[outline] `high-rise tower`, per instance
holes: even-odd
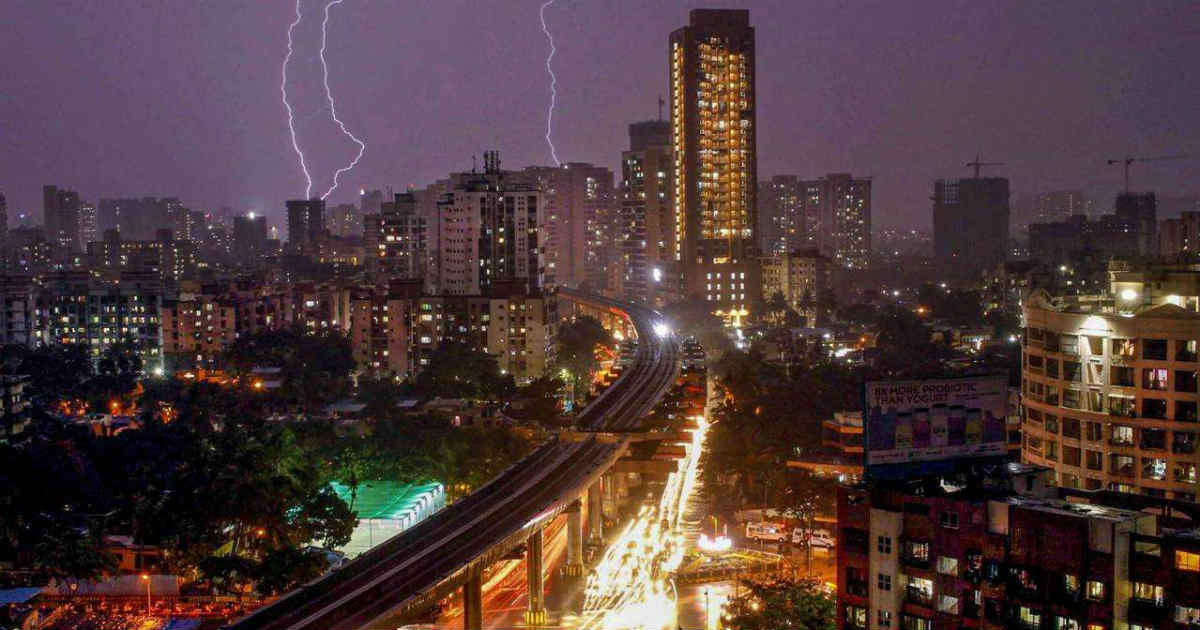
[[[756,118],[754,30],[750,25],[748,10],[691,10],[689,24],[673,32],[670,38],[670,98],[675,197],[675,257],[681,265],[685,293],[705,298],[715,310],[735,324],[741,320],[757,297],[756,188]]]

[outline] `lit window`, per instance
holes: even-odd
[[[1200,571],[1200,553],[1196,553],[1178,550],[1175,553],[1175,562],[1176,568],[1189,571]]]

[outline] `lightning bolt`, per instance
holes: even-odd
[[[345,124],[338,118],[334,101],[329,84],[329,74],[325,54],[327,43],[327,26],[330,14],[330,9],[335,5],[341,4],[344,0],[333,0],[324,7],[324,18],[322,22],[322,37],[319,55],[323,71],[323,81],[332,119],[337,123],[342,133],[359,146],[358,154],[347,166],[340,168],[334,172],[332,186],[322,195],[321,200],[325,199],[337,188],[339,176],[355,167],[365,152],[365,143],[348,130]]]
[[[550,52],[546,60],[546,70],[550,77],[550,87],[551,95],[548,109],[545,139],[550,149],[552,158],[557,166],[562,165],[557,155],[551,136],[553,115],[556,102],[556,77],[551,66],[551,62],[556,52],[553,37],[549,31],[545,19],[545,10],[556,1],[548,0],[541,5],[539,13],[542,29],[550,44]]]
[[[298,143],[294,121],[293,109],[288,100],[287,89],[287,67],[293,52],[293,30],[300,22],[302,18],[301,5],[301,0],[296,0],[295,10],[296,18],[289,26],[287,33],[287,53],[282,63],[281,80],[281,91],[282,101],[285,106],[287,113],[292,146],[297,156],[306,180],[306,186],[305,199],[309,198],[312,186],[312,179],[307,167],[304,155]]]

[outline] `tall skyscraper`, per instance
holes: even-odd
[[[45,185],[43,189],[43,222],[47,238],[53,246],[71,252],[82,251],[80,228],[81,201],[77,192],[58,188],[53,185]]]
[[[934,246],[936,259],[948,271],[972,274],[986,268],[992,268],[1006,258],[1010,212],[1008,178],[966,178],[955,180],[940,180],[935,183],[933,201]]]
[[[670,96],[675,197],[675,259],[680,261],[685,293],[705,298],[717,312],[735,324],[746,316],[760,289],[757,279],[756,206],[757,179],[756,158],[756,114],[754,30],[750,25],[748,10],[691,10],[689,24],[673,32],[669,40]]]
[[[288,237],[289,249],[295,254],[306,254],[315,252],[325,228],[324,218],[325,208],[325,201],[315,197],[311,199],[290,200],[286,202],[288,225]]]
[[[618,230],[621,249],[624,295],[636,301],[650,301],[666,282],[677,286],[678,280],[674,255],[675,237],[671,179],[672,165],[670,142],[670,124],[662,119],[634,123],[629,126],[630,149],[622,153],[622,177],[620,189],[620,225]],[[672,286],[670,292],[675,293],[677,287]]]
[[[538,185],[544,193],[546,275],[545,281],[549,285],[581,286],[586,280],[597,289],[604,289],[607,266],[615,264],[619,246],[616,242],[617,216],[612,172],[608,169],[587,163],[572,162],[556,167],[534,166],[520,172],[532,184]]]

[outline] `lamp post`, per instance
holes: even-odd
[[[705,629],[710,630],[712,625],[711,620],[712,615],[709,600],[709,588],[706,587],[704,590],[705,602]]]
[[[147,615],[149,615],[151,611],[151,583],[149,574],[144,573],[140,575],[143,582],[144,581],[146,585],[147,607]]]

